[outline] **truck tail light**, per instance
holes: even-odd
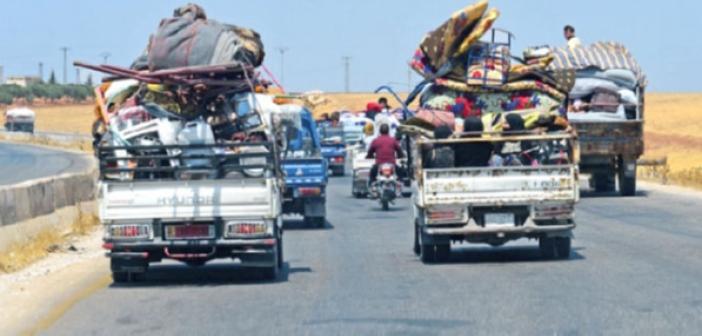
[[[344,163],[345,160],[344,157],[334,157],[336,158],[332,158],[332,162],[335,163]]]
[[[428,209],[426,212],[426,219],[428,224],[456,223],[461,223],[467,221],[466,214],[467,212],[465,208],[441,208]]]
[[[111,225],[107,227],[106,234],[108,239],[119,240],[153,239],[152,238],[151,224],[129,224],[127,225]]]
[[[321,194],[321,188],[315,187],[303,187],[298,189],[298,192],[300,196],[305,197],[309,197],[320,196]]]
[[[270,226],[264,221],[231,221],[226,223],[225,234],[225,238],[248,237],[264,236],[270,234],[271,234]]]
[[[538,219],[554,219],[571,218],[574,210],[573,204],[541,204],[534,206],[534,217]]]

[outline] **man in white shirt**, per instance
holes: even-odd
[[[564,35],[570,48],[575,48],[582,47],[582,43],[580,39],[579,38],[575,36],[575,28],[570,25],[566,25],[564,29]]]

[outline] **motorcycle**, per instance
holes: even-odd
[[[370,193],[371,199],[380,201],[383,211],[388,211],[390,204],[394,202],[402,193],[402,185],[398,180],[398,178],[395,165],[391,164],[382,164],[378,167],[378,171],[376,179],[370,186]]]

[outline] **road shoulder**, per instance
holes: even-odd
[[[72,243],[68,249],[59,252],[53,253],[48,257],[16,273],[0,275],[0,323],[3,327],[3,333],[12,334],[34,334],[46,329],[78,301],[107,286],[110,282],[107,261],[100,249],[101,230],[96,229],[93,233]]]

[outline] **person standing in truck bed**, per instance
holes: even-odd
[[[577,48],[582,47],[582,42],[575,34],[576,32],[574,27],[570,25],[568,25],[564,27],[564,35],[567,41],[568,47],[571,48]]]

